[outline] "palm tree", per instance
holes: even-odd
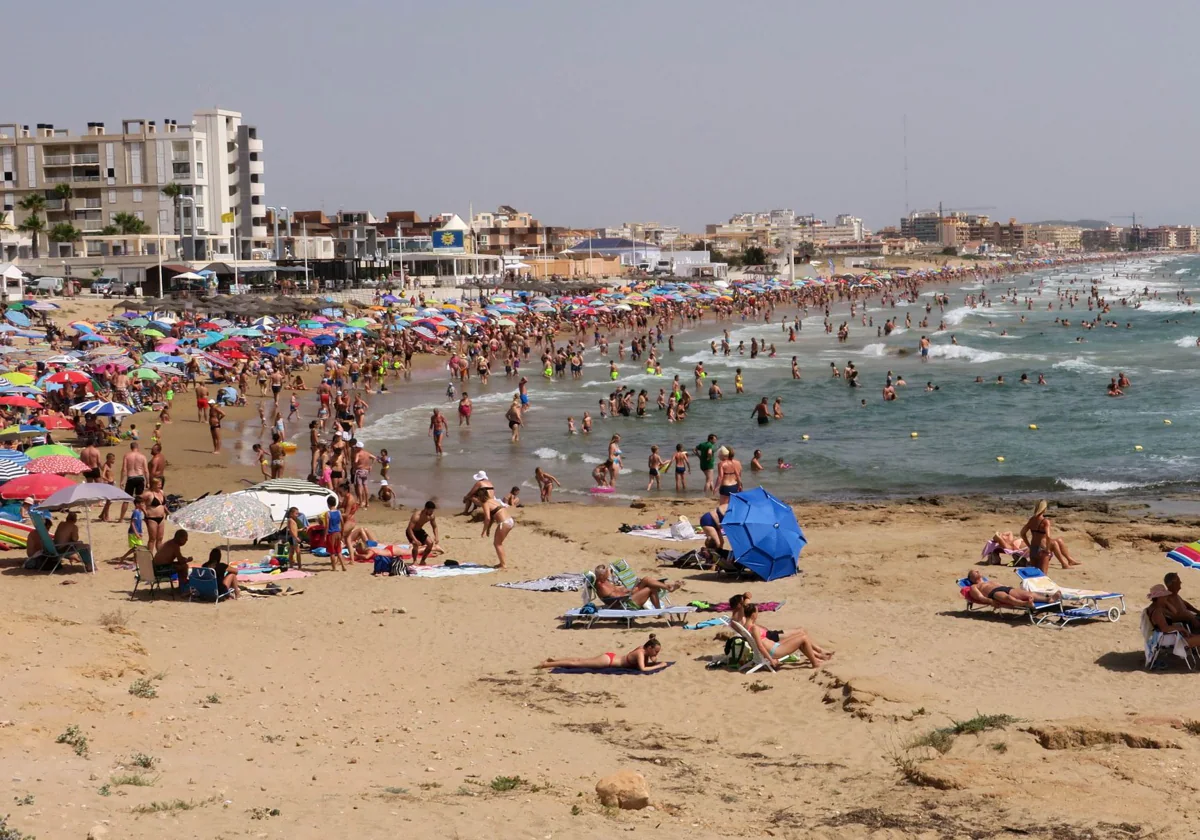
[[[68,218],[70,218],[70,202],[73,196],[73,191],[71,185],[62,183],[55,186],[53,191],[56,197],[63,201],[63,210],[66,211]]]
[[[116,226],[111,224],[103,227],[100,232],[100,236],[115,236],[121,233],[120,229]]]
[[[24,197],[18,202],[18,206],[29,215],[17,226],[18,230],[30,234],[32,239],[32,257],[36,260],[39,256],[40,236],[46,229],[45,223],[39,214],[45,209],[45,198],[43,194],[34,192]]]
[[[45,208],[46,202],[44,195],[36,192],[23,197],[18,203],[19,207],[29,213],[34,214],[43,212]]]
[[[172,199],[174,207],[174,217],[176,225],[176,233],[181,235],[182,223],[180,217],[180,198],[183,194],[183,190],[181,186],[174,182],[170,182],[162,188],[161,193],[165,196]]]
[[[133,214],[124,212],[113,214],[112,221],[117,228],[119,233],[123,234],[134,235],[149,233],[150,229],[147,223]]]
[[[81,240],[84,233],[69,222],[57,223],[49,229],[48,237],[50,241],[62,243],[65,242],[73,243]]]

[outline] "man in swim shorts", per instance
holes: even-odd
[[[439,540],[438,526],[436,520],[436,503],[432,501],[427,501],[422,509],[415,511],[412,515],[406,529],[406,538],[412,547],[412,557],[414,562],[424,563],[430,556],[436,547]],[[432,540],[425,529],[427,525],[433,530]],[[418,549],[422,550],[418,559]]]

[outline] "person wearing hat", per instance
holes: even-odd
[[[1049,564],[1052,556],[1057,558],[1064,569],[1072,568],[1083,564],[1071,557],[1064,543],[1061,539],[1051,537],[1050,532],[1052,521],[1045,516],[1049,504],[1043,499],[1036,504],[1034,513],[1022,529],[1020,536],[1025,539],[1030,547],[1029,554],[1029,565],[1039,568],[1044,574],[1048,574]]]
[[[479,490],[484,489],[487,491],[487,498],[495,498],[495,489],[486,472],[481,470],[473,475],[474,483],[464,498],[463,497],[464,509],[461,515],[469,515],[476,506],[482,508],[479,502],[477,495]]]
[[[1165,584],[1155,584],[1146,595],[1151,602],[1148,608],[1148,615],[1153,626],[1163,634],[1179,633],[1189,647],[1200,647],[1200,635],[1195,634],[1192,624],[1187,621],[1180,621],[1173,604],[1173,598],[1177,598]],[[1192,619],[1196,618],[1193,612]]]
[[[379,489],[377,495],[379,501],[386,504],[390,507],[395,499],[395,494],[389,484],[387,479],[381,480]]]

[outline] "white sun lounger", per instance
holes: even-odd
[[[1126,611],[1123,594],[1118,593],[1061,587],[1037,568],[1016,568],[1023,589],[1032,593],[1047,596],[1057,593],[1061,595],[1060,609],[1041,613],[1035,623],[1040,625],[1055,620],[1059,629],[1074,621],[1103,618],[1115,623]]]
[[[569,628],[577,620],[585,621],[588,628],[592,627],[596,621],[603,619],[624,620],[628,628],[632,628],[632,621],[638,618],[665,619],[669,625],[674,618],[678,618],[681,624],[686,621],[685,616],[697,608],[689,606],[668,606],[659,608],[596,607],[593,601],[596,597],[594,572],[589,571],[584,574],[584,586],[581,591],[582,605],[563,614],[564,625]]]

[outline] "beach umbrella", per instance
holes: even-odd
[[[22,467],[30,461],[31,459],[21,451],[14,449],[8,449],[0,448],[0,463],[7,462],[13,462]]]
[[[43,426],[48,430],[66,430],[75,428],[72,419],[59,415],[48,415],[40,415],[36,418],[37,422]]]
[[[252,496],[270,508],[274,522],[281,522],[290,507],[296,507],[303,516],[311,518],[319,516],[327,512],[327,498],[337,496],[331,490],[311,482],[298,479],[281,478],[264,481],[238,493]]]
[[[25,449],[25,455],[31,459],[36,459],[41,457],[58,455],[60,456],[77,457],[77,453],[69,447],[63,444],[43,444]]]
[[[6,482],[29,474],[22,464],[15,460],[5,458],[0,460],[0,483]]]
[[[26,373],[20,372],[9,372],[0,375],[0,379],[7,381],[10,385],[31,385],[34,381],[34,377]]]
[[[109,341],[105,336],[90,333],[79,336],[79,342],[89,342],[107,344]],[[112,348],[120,351],[118,352],[125,352],[117,348]]]
[[[90,401],[90,407],[86,409],[79,409],[85,414],[93,415],[118,417],[131,415],[134,413],[129,407],[119,403],[108,401]],[[78,406],[71,406],[78,409]]]
[[[87,374],[77,371],[60,371],[50,375],[46,381],[58,384],[82,384],[90,382],[91,378]]]
[[[161,380],[161,376],[153,370],[148,368],[140,368],[132,371],[131,376],[136,379],[143,380],[149,380],[154,381]]]
[[[85,321],[76,321],[70,323],[68,326],[78,332],[96,333],[96,330],[95,326]]]
[[[240,493],[206,496],[170,514],[169,519],[178,527],[195,532],[220,535],[226,538],[228,552],[230,540],[235,539],[251,542],[258,540],[279,530],[279,526],[268,506],[254,497]],[[0,486],[0,496],[4,487]]]
[[[9,499],[22,499],[26,497],[31,497],[36,501],[40,502],[60,490],[74,484],[71,480],[61,476],[49,474],[31,474],[15,478],[0,485],[0,498]]]
[[[13,395],[9,395],[0,397],[0,406],[4,406],[22,408],[36,408],[40,407],[40,403],[28,397]]]
[[[1200,569],[1200,541],[1181,545],[1166,554],[1167,558],[1182,565],[1187,568],[1194,569]]]
[[[79,507],[84,508],[87,537],[89,545],[93,544],[90,528],[90,506],[103,502],[134,502],[133,498],[114,486],[102,483],[72,483],[54,492],[44,500],[40,506],[47,510],[67,510]],[[96,571],[94,562],[92,572]]]
[[[17,304],[9,304],[10,310],[5,315],[5,320],[14,325],[21,327],[28,327],[31,323],[29,318],[25,315],[19,312],[11,311],[12,307],[17,306]]]
[[[798,570],[798,557],[806,542],[799,524],[791,508],[762,488],[731,494],[728,511],[722,522],[724,533],[730,544],[734,560],[767,581],[794,575]]]
[[[149,327],[141,330],[141,335],[159,338],[165,338],[166,333],[158,329]]]
[[[311,346],[315,346],[314,340],[301,336],[289,339],[285,343],[286,345],[294,347]]]
[[[81,460],[75,456],[53,455],[49,455],[34,458],[24,467],[28,473],[33,474],[78,475],[88,471],[89,467]]]

